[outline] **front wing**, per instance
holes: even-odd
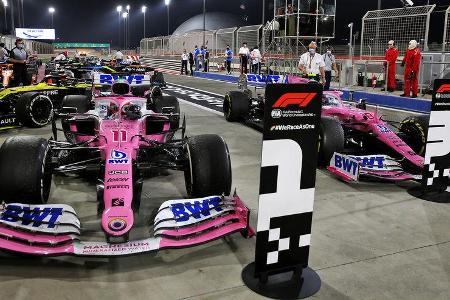
[[[123,243],[92,242],[81,240],[82,226],[73,208],[67,205],[43,205],[3,204],[0,208],[0,249],[26,254],[42,256],[59,256],[64,255],[87,256],[120,256],[159,251],[163,249],[191,247],[205,243],[235,232],[240,232],[247,238],[254,236],[254,231],[249,225],[249,210],[237,195],[232,197],[216,196],[194,199],[173,200],[164,202],[156,215],[153,226],[153,235],[147,238]]]

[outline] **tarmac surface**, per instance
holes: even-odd
[[[322,280],[322,288],[313,298],[318,299],[450,299],[450,205],[428,202],[410,196],[406,191],[416,183],[389,184],[371,183],[346,184],[338,180],[322,169],[317,172],[317,182],[310,254],[310,267],[317,271]],[[78,258],[74,257],[38,258],[5,254],[0,257],[0,299],[226,299],[259,299],[260,297],[244,286],[241,277],[242,268],[254,260],[255,239],[244,240],[239,233],[195,248],[162,251],[153,256],[148,254],[112,259]],[[231,154],[233,173],[233,186],[251,209],[252,226],[256,225],[262,135],[258,132],[239,123],[227,123],[220,112],[221,95],[235,87],[231,84],[185,77],[166,75],[167,81],[172,84],[166,92],[182,99],[181,108],[187,119],[187,134],[217,133],[227,141]],[[72,205],[79,215],[88,236],[102,238],[100,225],[96,215],[96,202],[95,187],[81,178],[54,177],[50,203],[62,203]],[[186,196],[183,173],[167,171],[146,179],[137,232],[145,232],[150,215],[163,201]],[[35,135],[50,138],[50,127],[39,129],[18,129],[0,133],[0,142],[12,135]],[[390,117],[400,119],[408,113],[389,110],[385,113]]]

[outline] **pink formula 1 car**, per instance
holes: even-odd
[[[181,139],[175,139],[174,134],[179,128],[179,106],[176,98],[162,96],[156,93],[143,98],[131,96],[129,84],[121,82],[112,85],[112,95],[95,98],[92,105],[84,96],[66,96],[63,102],[62,126],[67,141],[58,141],[56,124],[53,123],[53,138],[49,140],[35,137],[12,137],[6,140],[0,149],[0,200],[4,201],[0,209],[0,249],[35,255],[115,256],[154,251],[161,249],[186,247],[204,243],[234,232],[240,232],[246,237],[253,236],[253,231],[249,226],[249,211],[237,195],[229,196],[231,187],[231,166],[227,145],[219,135],[208,135],[184,137],[184,123]],[[64,174],[80,173],[96,177],[101,227],[107,239],[102,242],[81,241],[83,227],[73,208],[67,205],[45,204],[49,196],[53,174]],[[188,195],[194,199],[169,200],[162,204],[154,218],[152,228],[153,236],[134,241],[128,239],[138,213],[145,170],[168,169],[184,171]]]
[[[389,181],[412,180],[419,179],[423,165],[423,157],[425,148],[428,123],[428,116],[422,116],[410,117],[399,123],[386,121],[375,112],[367,111],[364,101],[353,105],[345,104],[341,98],[342,93],[338,91],[324,91],[322,98],[322,114],[319,145],[319,165],[325,167],[346,181],[356,181],[360,178],[366,178]],[[263,128],[263,119],[265,107],[264,96],[252,97],[252,92],[248,89],[228,92],[225,96],[223,110],[225,118],[229,121],[243,121],[259,128]],[[289,76],[289,83],[304,84],[318,84],[307,79]],[[278,109],[273,109],[272,114],[278,117],[283,117]]]

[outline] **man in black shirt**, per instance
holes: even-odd
[[[13,70],[14,78],[12,84],[12,86],[29,85],[27,77],[27,65],[28,55],[24,47],[24,41],[20,38],[15,41],[15,45],[17,46],[10,51],[10,57],[8,61],[13,64]]]

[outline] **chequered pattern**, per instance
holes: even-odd
[[[434,182],[435,179],[438,178],[442,177],[443,178],[447,177],[450,181],[450,168],[446,168],[439,170],[441,169],[436,169],[436,163],[430,163],[432,164],[428,165],[428,175],[429,177],[427,179],[427,186],[432,186]]]

